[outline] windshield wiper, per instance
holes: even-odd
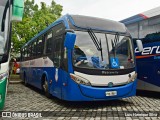
[[[88,29],[88,32],[90,36],[98,51],[101,51],[101,58],[103,62],[103,55],[102,51],[101,38],[99,41],[95,34],[92,30],[93,29]]]
[[[112,44],[112,46],[114,53],[114,58],[116,55],[116,46],[118,45],[119,39],[119,35],[120,34],[116,33],[114,40],[111,40]]]

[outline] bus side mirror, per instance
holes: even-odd
[[[73,49],[74,47],[75,42],[76,38],[76,34],[75,33],[67,32],[65,38],[64,46],[68,49]]]
[[[143,45],[141,40],[136,40],[137,47],[140,53],[141,52],[143,51]]]

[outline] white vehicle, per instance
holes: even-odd
[[[8,79],[9,71],[9,64],[11,40],[11,21],[13,20],[20,21],[22,20],[22,16],[23,12],[24,1],[22,0],[20,2],[16,0],[0,0],[0,109],[1,111],[4,107],[7,88]]]

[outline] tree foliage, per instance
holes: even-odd
[[[52,0],[51,4],[48,6],[43,2],[41,2],[41,5],[39,9],[39,6],[36,4],[35,4],[34,0],[25,0],[24,7],[24,14],[22,22],[16,23],[17,22],[12,23],[12,39],[14,52],[19,52],[20,48],[28,41],[38,33],[48,26],[50,24],[60,17],[61,15],[62,10],[62,6],[58,4],[56,4],[54,0]]]

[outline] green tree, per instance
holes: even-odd
[[[17,53],[19,52],[21,47],[28,41],[38,33],[41,31],[57,19],[61,16],[62,8],[62,6],[58,4],[56,4],[54,0],[52,0],[51,4],[48,6],[43,2],[41,2],[41,5],[39,9],[39,6],[36,4],[35,4],[34,0],[25,0],[24,9],[24,16],[22,22],[18,23],[14,22],[13,24],[12,22],[12,39],[14,52]]]

